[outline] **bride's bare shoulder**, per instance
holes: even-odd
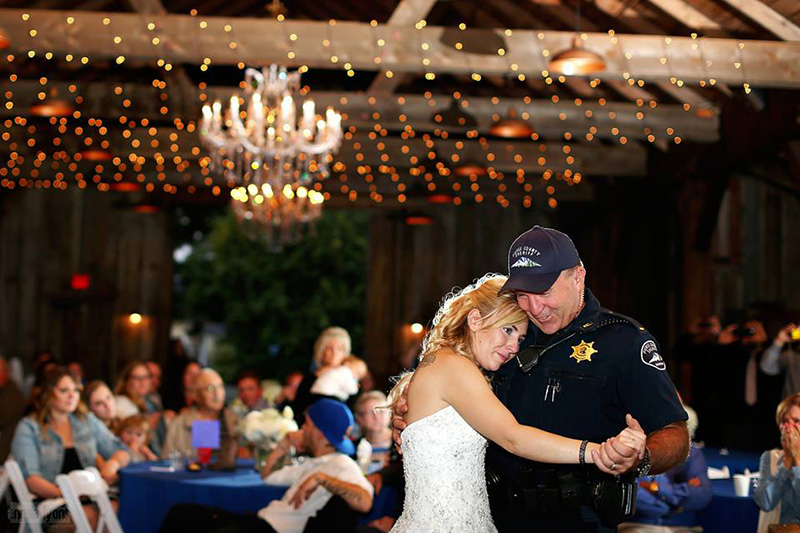
[[[426,354],[418,365],[417,370],[429,369],[433,371],[428,373],[438,373],[443,371],[448,372],[462,368],[467,369],[477,368],[472,361],[448,348],[443,348],[427,354]]]

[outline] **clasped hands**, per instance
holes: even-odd
[[[790,422],[785,422],[780,425],[781,438],[781,442],[787,464],[787,466],[800,466],[800,425]]]
[[[636,419],[628,413],[626,420],[627,427],[616,436],[608,439],[600,445],[599,451],[591,451],[593,460],[598,469],[606,473],[614,475],[624,474],[634,469],[644,456],[646,448],[646,435]]]

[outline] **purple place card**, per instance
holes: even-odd
[[[192,423],[192,446],[195,448],[207,448],[216,449],[220,448],[220,421],[216,420],[197,420]]]

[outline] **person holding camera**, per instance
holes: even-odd
[[[772,343],[764,352],[760,364],[761,369],[766,375],[777,376],[783,371],[785,375],[782,395],[785,397],[800,392],[800,329],[796,324],[790,323],[779,331]]]

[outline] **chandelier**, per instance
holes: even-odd
[[[312,188],[313,180],[328,176],[328,167],[342,142],[341,115],[329,107],[323,116],[317,113],[313,100],[304,100],[298,117],[295,99],[299,92],[301,74],[297,72],[288,73],[285,67],[273,65],[262,70],[248,68],[245,72],[244,94],[233,94],[225,111],[220,101],[204,106],[200,129],[201,140],[208,150],[211,169],[221,173],[234,187],[231,192],[233,211],[240,220],[253,222],[262,229],[270,240],[278,238],[278,245],[296,241],[302,233],[302,226],[320,217],[323,195]]]

